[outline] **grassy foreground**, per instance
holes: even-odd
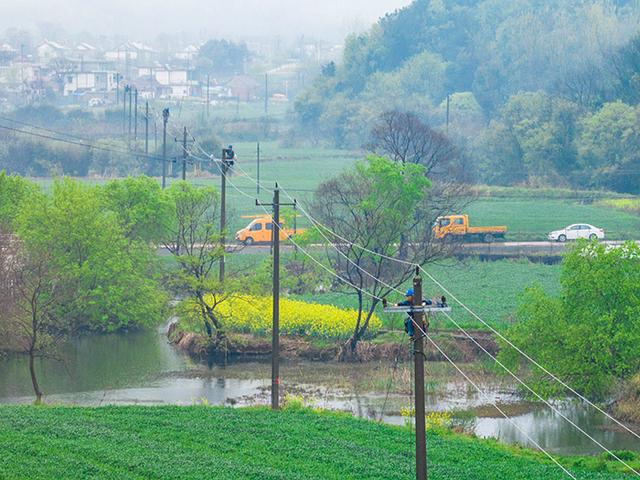
[[[0,410],[0,479],[158,478],[275,479],[405,479],[414,477],[413,434],[407,429],[378,424],[344,415],[291,409],[275,413],[262,408],[241,409],[197,407],[105,407],[101,408],[2,406]],[[568,476],[540,454],[456,435],[428,433],[430,479],[564,479]],[[602,479],[629,478],[625,475],[587,470],[573,466],[572,470],[578,479]],[[585,460],[563,459],[565,464],[578,465]],[[600,469],[606,469],[608,465],[601,460]]]

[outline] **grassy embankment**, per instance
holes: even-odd
[[[0,478],[13,479],[143,478],[218,479],[406,479],[414,476],[413,433],[408,429],[379,424],[341,414],[312,412],[306,409],[292,409],[274,412],[262,408],[236,409],[198,407],[113,407],[91,408],[67,407],[5,407],[0,408]],[[541,480],[564,479],[568,475],[540,453],[448,433],[428,432],[430,479],[502,479]],[[629,477],[616,472],[621,466],[602,457],[586,458],[566,458],[559,460],[580,479],[620,479]]]

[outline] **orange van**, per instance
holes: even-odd
[[[272,240],[272,217],[268,215],[262,215],[264,216],[248,217],[242,217],[245,218],[255,218],[246,227],[236,232],[235,239],[245,245],[251,245],[255,243],[270,243]],[[280,232],[279,237],[281,241],[286,239],[296,234],[302,233],[303,230],[299,229],[288,229],[284,227],[284,220],[281,218],[280,225]]]

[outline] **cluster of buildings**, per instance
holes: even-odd
[[[106,103],[113,102],[122,92],[126,84],[135,87],[142,98],[157,98],[180,99],[187,97],[211,98],[236,98],[247,100],[258,97],[262,91],[262,84],[238,71],[224,79],[196,77],[195,62],[199,52],[199,46],[189,45],[172,52],[158,52],[144,43],[126,42],[112,49],[104,50],[85,42],[72,46],[63,45],[54,41],[44,40],[33,48],[27,56],[23,49],[18,50],[7,44],[0,43],[0,102],[9,102],[11,97],[19,97],[24,101],[36,101],[45,97],[59,97],[63,103],[88,103],[90,99],[97,98]]]

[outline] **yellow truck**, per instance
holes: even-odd
[[[469,220],[468,215],[447,215],[449,216],[438,217],[433,227],[434,238],[447,241],[460,240],[468,241],[479,240],[489,244],[497,238],[504,238],[507,231],[507,226],[473,227],[469,225]]]
[[[251,245],[255,243],[270,243],[272,240],[272,216],[268,215],[258,215],[256,216],[244,216],[241,218],[252,218],[253,220],[244,228],[236,232],[235,237],[236,241],[243,243],[245,245]],[[280,240],[285,240],[294,235],[302,233],[305,229],[289,229],[284,226],[285,220],[281,218],[280,222],[279,236]]]

